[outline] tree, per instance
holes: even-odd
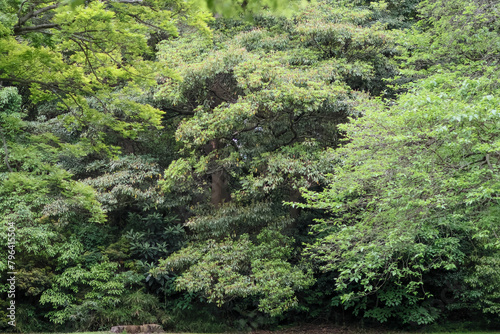
[[[339,136],[335,126],[354,113],[353,106],[368,95],[361,90],[379,94],[384,88],[383,78],[393,74],[391,55],[398,53],[393,43],[394,34],[372,20],[371,15],[378,10],[340,5],[327,1],[318,3],[288,19],[269,15],[256,16],[252,23],[223,19],[216,21],[215,45],[195,37],[165,42],[161,47],[164,61],[179,70],[180,80],[166,79],[156,96],[167,116],[183,118],[176,132],[176,139],[183,144],[181,157],[170,164],[161,183],[166,191],[190,199],[191,216],[186,223],[193,240],[190,245],[162,261],[156,273],[175,271],[181,275],[176,281],[178,288],[201,294],[207,300],[221,305],[235,298],[254,298],[260,311],[275,315],[296,306],[297,300],[294,291],[307,287],[312,281],[307,269],[298,265],[295,255],[300,242],[289,248],[294,242],[291,231],[306,230],[307,223],[298,210],[285,208],[280,202],[299,199],[298,187],[311,187],[323,180],[321,171],[327,171],[329,163],[316,164],[325,146],[336,147]],[[273,285],[263,277],[275,278]],[[247,255],[242,255],[244,249],[251,250]]]
[[[45,131],[44,127],[35,122],[27,122],[21,108],[22,98],[15,87],[7,87],[0,90],[0,123],[3,146],[3,162],[0,185],[0,209],[2,220],[0,237],[3,245],[7,245],[7,227],[12,226],[15,232],[15,271],[19,272],[17,297],[24,293],[24,299],[16,298],[16,307],[19,312],[18,319],[22,319],[23,310],[31,309],[32,301],[37,300],[42,292],[51,284],[50,279],[53,274],[48,268],[70,262],[72,257],[81,250],[80,243],[61,234],[64,225],[77,217],[84,223],[103,223],[107,216],[97,199],[94,189],[80,181],[72,179],[70,173],[56,163],[64,150],[58,137]],[[4,274],[7,270],[7,246],[0,251],[4,258],[0,264],[0,268]],[[20,328],[24,328],[21,321]]]
[[[434,322],[448,310],[465,309],[494,314],[498,311],[498,288],[497,280],[499,248],[497,216],[499,208],[498,196],[499,178],[498,121],[498,78],[492,75],[497,69],[498,54],[497,45],[498,28],[492,23],[497,14],[488,10],[499,6],[494,2],[424,1],[418,7],[423,20],[403,39],[409,51],[403,58],[403,74],[413,76],[415,82],[405,87],[409,91],[393,100],[372,100],[358,109],[364,116],[340,127],[345,131],[347,142],[343,147],[328,154],[326,159],[337,162],[329,177],[329,187],[320,192],[303,192],[311,208],[326,209],[330,217],[318,222],[316,228],[317,240],[309,245],[306,253],[323,271],[337,274],[336,286],[341,296],[338,300],[356,312],[383,322],[389,319],[421,324]]]
[[[329,210],[331,217],[317,226],[318,240],[308,248],[308,253],[324,271],[335,271],[338,275],[336,284],[343,302],[360,310],[365,309],[364,314],[384,322],[393,316],[405,322],[430,323],[438,316],[436,305],[431,304],[432,283],[425,281],[434,272],[459,272],[463,275],[474,266],[474,257],[483,257],[488,252],[498,252],[498,225],[494,223],[498,210],[498,175],[497,124],[499,120],[496,108],[498,91],[488,92],[489,80],[459,79],[452,75],[435,75],[417,84],[408,94],[402,95],[394,106],[387,108],[380,102],[366,106],[364,117],[342,126],[351,142],[333,153],[338,162],[330,177],[330,187],[319,193],[304,193],[312,207]]]
[[[63,111],[61,117],[67,127],[84,133],[81,139],[94,150],[114,151],[103,143],[106,131],[112,131],[128,137],[136,136],[137,132],[149,125],[160,126],[161,112],[147,104],[139,103],[133,98],[141,94],[141,90],[156,84],[156,72],[160,71],[150,59],[154,59],[154,44],[156,40],[178,36],[177,26],[185,24],[198,27],[209,33],[205,21],[209,18],[208,14],[201,12],[194,5],[183,2],[153,1],[144,2],[140,1],[91,1],[84,5],[76,3],[69,4],[61,1],[39,2],[2,1],[1,37],[2,53],[1,57],[0,78],[4,84],[23,85],[29,89],[32,103],[47,100],[56,100],[59,109]],[[92,124],[96,131],[85,131]]]
[[[438,71],[445,72],[458,72],[468,77],[479,77],[485,75],[493,77],[498,69],[498,48],[499,30],[498,15],[499,5],[497,1],[466,1],[456,0],[452,1],[429,0],[420,2],[418,9],[421,19],[416,26],[408,32],[404,41],[408,46],[408,53],[405,57],[406,61],[405,68],[409,71],[405,73],[421,77]]]
[[[0,167],[0,211],[2,215],[2,232],[6,231],[7,223],[15,224],[17,231],[16,257],[19,271],[18,328],[24,331],[45,331],[45,316],[58,323],[77,318],[82,327],[98,327],[101,313],[95,310],[94,318],[80,317],[99,296],[100,290],[91,284],[98,263],[111,253],[113,262],[107,266],[108,276],[115,284],[139,290],[144,287],[137,281],[129,282],[127,275],[120,274],[124,259],[132,263],[125,240],[119,252],[109,245],[116,242],[114,232],[123,212],[130,209],[146,210],[163,204],[154,185],[159,173],[152,173],[160,161],[145,157],[115,159],[121,154],[130,154],[134,145],[162,127],[162,112],[146,101],[145,94],[156,82],[157,73],[173,73],[171,69],[160,69],[155,62],[155,45],[159,40],[177,37],[180,30],[199,30],[209,35],[207,24],[211,16],[191,3],[170,1],[91,1],[87,2],[43,1],[0,1],[0,119],[3,163]],[[49,295],[56,292],[64,296],[68,289],[79,290],[78,297],[61,309],[61,300]],[[135,279],[145,277],[141,267],[129,272]],[[146,204],[139,202],[152,194],[159,201]],[[77,275],[69,287],[59,280]],[[118,288],[112,292],[114,300],[123,299],[118,293],[126,291]],[[136,177],[136,182],[125,185],[124,175]],[[101,306],[109,311],[110,305],[107,299]],[[5,274],[5,256],[0,267]],[[144,298],[155,306],[155,298]],[[6,244],[6,232],[0,236]]]
[[[225,17],[236,17],[243,16],[248,20],[252,20],[253,16],[267,10],[271,11],[275,14],[289,14],[298,8],[301,3],[297,1],[281,0],[266,0],[262,1],[250,0],[198,0],[197,4],[202,8],[209,10],[217,15],[221,15]]]

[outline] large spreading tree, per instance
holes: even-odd
[[[322,175],[330,169],[330,162],[317,163],[325,148],[338,146],[340,136],[336,126],[346,121],[348,116],[357,116],[354,106],[368,97],[369,93],[380,94],[385,88],[383,80],[395,74],[394,55],[398,53],[394,43],[395,34],[375,19],[381,8],[357,7],[343,3],[323,1],[308,7],[289,18],[280,18],[269,14],[256,16],[251,23],[223,19],[217,22],[213,44],[195,37],[165,42],[160,49],[168,66],[178,69],[179,79],[167,78],[156,95],[167,116],[182,118],[176,132],[176,139],[182,143],[181,157],[170,164],[161,183],[165,190],[189,201],[191,215],[185,223],[192,240],[190,244],[161,262],[158,272],[172,272],[181,274],[176,280],[177,288],[199,294],[219,305],[235,299],[250,299],[260,311],[275,315],[298,306],[296,292],[313,284],[312,272],[296,257],[301,242],[294,240],[307,232],[308,218],[298,210],[283,205],[283,201],[300,201],[299,187],[312,188],[325,180]]]

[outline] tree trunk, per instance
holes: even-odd
[[[211,185],[212,189],[211,198],[211,202],[215,207],[219,207],[223,203],[228,203],[231,199],[230,193],[228,187],[225,170],[220,170],[215,172],[211,174],[212,179],[212,183]]]
[[[226,203],[230,201],[231,197],[228,185],[226,172],[222,169],[219,169],[211,174],[211,204],[215,206],[215,207],[219,207],[222,203]],[[205,147],[207,154],[217,150],[219,145],[218,140],[211,140],[209,144]]]
[[[301,194],[299,190],[297,189],[291,189],[289,196],[289,201],[292,202],[299,202],[299,201],[301,198]],[[301,209],[297,207],[290,207],[289,211],[291,218],[292,218],[296,221],[300,214]]]

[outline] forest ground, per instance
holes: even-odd
[[[329,333],[334,334],[415,334],[419,333],[432,334],[439,334],[452,333],[450,332],[429,332],[425,331],[411,332],[390,330],[378,329],[363,329],[330,325],[324,325],[308,324],[306,325],[296,326],[284,329],[276,330],[261,330],[250,332],[254,334],[324,334]],[[469,332],[461,332],[453,331],[452,334],[500,334],[500,331],[486,332],[477,332],[473,331]]]
[[[445,334],[449,333],[458,334],[500,334],[500,331],[491,331],[487,332],[485,331],[455,332],[457,331],[449,332],[427,332],[423,331],[415,332],[409,332],[386,330],[378,329],[380,330],[372,329],[358,329],[328,325],[319,325],[310,324],[306,325],[296,326],[284,329],[276,330],[260,330],[249,332],[228,332],[225,334],[238,333],[265,334],[324,334],[328,333],[335,334],[414,334],[418,333],[433,334]],[[100,332],[82,332],[78,334],[109,334],[109,331],[102,331]],[[176,332],[174,334],[196,334],[198,333]],[[65,334],[63,333],[31,333],[34,334]],[[171,332],[167,332],[164,334],[168,334]]]

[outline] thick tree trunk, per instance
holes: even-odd
[[[212,179],[212,183],[211,185],[212,189],[211,198],[211,202],[215,207],[219,207],[223,203],[228,203],[231,199],[230,193],[228,187],[225,171],[221,170],[215,172],[211,174]]]
[[[230,201],[231,197],[228,185],[226,172],[222,169],[219,169],[211,174],[211,204],[218,208],[222,204]],[[209,153],[217,150],[219,145],[218,140],[211,140],[205,149],[207,153]]]

